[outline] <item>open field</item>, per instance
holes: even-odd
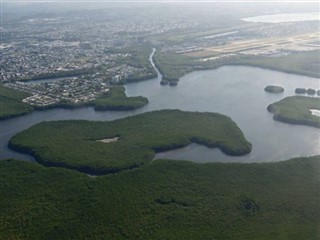
[[[222,19],[217,19],[215,20],[220,22],[220,24],[216,23],[218,24],[215,25],[220,27],[212,29],[211,28],[207,28],[201,29],[197,28],[189,30],[185,30],[181,32],[167,32],[152,36],[151,39],[155,39],[175,44],[180,43],[187,41],[191,41],[197,39],[204,39],[209,38],[215,35],[223,34],[227,32],[233,32],[238,31],[255,28],[259,27],[260,23],[252,23],[246,22],[239,20],[233,20],[233,25],[232,22],[226,22]]]
[[[311,33],[284,37],[261,39],[254,39],[238,41],[234,41],[222,46],[215,46],[207,48],[202,49],[201,51],[189,53],[185,54],[188,56],[197,57],[208,57],[217,56],[218,53],[223,54],[240,53],[245,54],[260,55],[278,51],[278,50],[297,51],[310,51],[320,49],[320,46],[315,44],[309,44],[319,39],[320,34],[317,32],[313,32]]]
[[[27,162],[10,160],[0,161],[0,239],[154,239],[208,239],[268,240],[272,239],[283,240],[319,239],[320,190],[320,157],[294,159],[277,163],[249,164],[234,163],[230,164],[217,163],[199,164],[182,161],[158,160],[137,169],[126,171],[116,174],[92,178],[77,172],[60,168],[50,168]]]

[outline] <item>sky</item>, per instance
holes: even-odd
[[[89,2],[87,3],[94,2],[164,2],[168,3],[173,2],[195,2],[193,3],[200,2],[225,2],[229,3],[236,2],[245,2],[260,3],[258,2],[265,3],[283,3],[298,2],[305,3],[310,2],[315,3],[319,3],[319,0],[1,0],[2,3],[22,3],[43,2]]]

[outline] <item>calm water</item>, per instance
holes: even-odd
[[[291,22],[310,21],[320,21],[320,13],[318,12],[312,12],[308,13],[297,13],[279,14],[263,15],[252,17],[245,18],[241,19],[244,21],[251,22],[272,23],[276,23]]]
[[[150,101],[149,105],[140,111],[150,111],[156,109],[169,108],[193,111],[201,111],[218,112],[231,117],[238,125],[244,133],[246,137],[253,145],[252,152],[248,155],[240,157],[231,157],[224,154],[219,149],[210,149],[206,147],[192,144],[185,148],[158,154],[155,158],[184,159],[200,162],[221,161],[239,161],[244,162],[259,161],[276,161],[301,156],[320,155],[320,130],[312,127],[292,125],[274,121],[271,114],[266,109],[268,105],[285,97],[293,95],[296,87],[320,89],[320,79],[289,74],[257,68],[233,66],[227,66],[214,70],[194,72],[182,77],[177,87],[160,87],[157,81],[149,81],[126,86],[127,94],[132,96],[140,94],[148,97]],[[265,85],[280,85],[286,90],[281,94],[272,94],[264,91]]]
[[[224,154],[219,149],[210,149],[206,147],[192,144],[182,149],[157,154],[156,158],[163,158],[193,160],[197,162],[229,161],[250,162],[263,162],[283,160],[293,157],[320,155],[320,130],[312,127],[291,125],[274,121],[266,109],[269,104],[288,96],[293,95],[296,87],[320,89],[319,79],[300,76],[257,68],[233,66],[227,66],[214,70],[193,72],[181,78],[178,87],[160,86],[160,78],[126,85],[126,91],[129,96],[143,95],[149,98],[149,104],[145,107],[131,112],[95,112],[92,107],[77,109],[55,109],[34,112],[30,114],[0,122],[1,128],[1,159],[12,157],[20,159],[33,160],[30,156],[16,153],[7,148],[8,140],[17,133],[37,123],[44,121],[74,119],[101,120],[113,120],[144,112],[161,109],[178,109],[192,111],[202,111],[218,112],[230,116],[238,125],[244,133],[246,138],[253,144],[252,152],[248,155],[240,157],[231,157]],[[281,94],[271,94],[264,91],[265,85],[280,85],[286,90]]]

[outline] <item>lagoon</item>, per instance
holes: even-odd
[[[125,86],[127,95],[132,96],[142,95],[149,98],[149,104],[142,108],[132,111],[116,111],[96,112],[91,106],[77,109],[52,109],[33,112],[27,115],[1,121],[1,159],[12,158],[27,160],[34,160],[31,156],[14,152],[7,147],[9,139],[17,133],[33,125],[43,121],[76,119],[97,120],[113,120],[144,112],[162,109],[179,109],[187,111],[216,112],[224,114],[232,118],[243,131],[245,136],[253,145],[252,152],[246,156],[234,157],[223,154],[220,150],[192,144],[184,148],[163,153],[158,153],[155,158],[181,159],[199,162],[266,162],[284,160],[294,157],[320,155],[320,130],[312,127],[287,124],[274,121],[272,114],[267,111],[267,106],[285,97],[295,95],[296,87],[320,89],[320,79],[301,76],[257,68],[241,66],[225,66],[214,70],[192,72],[182,77],[178,85],[174,87],[160,85],[161,75],[157,78],[141,82],[128,84]],[[284,87],[284,92],[280,94],[271,94],[264,91],[266,85],[276,85]]]
[[[284,160],[294,157],[320,155],[320,129],[299,125],[292,125],[274,121],[273,116],[266,108],[270,104],[278,101],[285,97],[295,95],[295,87],[302,87],[319,89],[320,83],[319,79],[290,74],[258,68],[239,66],[227,66],[214,70],[192,72],[181,78],[177,87],[160,86],[158,81],[149,81],[126,85],[126,91],[129,96],[141,94],[149,98],[149,104],[144,108],[137,111],[139,112],[165,108],[174,108],[188,111],[217,112],[230,116],[238,125],[244,133],[246,138],[253,144],[252,153],[239,157],[233,157],[224,154],[219,150],[193,144],[181,149],[157,154],[155,158],[179,159],[192,160],[198,162],[212,162],[216,161],[233,162],[264,162]],[[268,85],[276,85],[284,87],[284,92],[280,94],[267,93],[263,90]]]

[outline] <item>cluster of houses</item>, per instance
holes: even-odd
[[[22,100],[24,102],[34,106],[39,106],[43,107],[56,104],[63,102],[74,103],[83,103],[93,101],[98,95],[109,91],[110,86],[100,78],[89,79],[91,80],[74,77],[72,78],[68,78],[56,80],[48,80],[45,82],[38,83],[18,82],[14,82],[6,83],[5,86],[20,91],[26,92],[30,94],[30,96]]]

